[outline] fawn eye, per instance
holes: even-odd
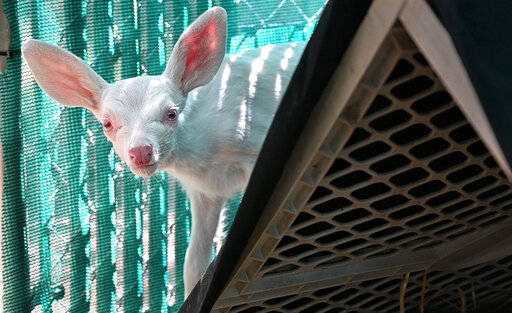
[[[106,132],[108,132],[112,131],[113,127],[112,122],[109,120],[105,120],[103,123],[103,127]]]
[[[166,116],[167,120],[171,122],[175,122],[177,120],[178,116],[178,111],[175,109],[170,108],[166,113]]]

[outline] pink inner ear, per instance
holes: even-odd
[[[193,72],[197,69],[199,65],[216,52],[215,50],[217,46],[216,26],[214,22],[210,22],[205,27],[201,28],[197,31],[190,33],[184,40],[187,48],[186,63],[185,69],[181,80],[182,84],[189,76]]]
[[[52,79],[58,82],[58,87],[63,95],[69,98],[73,97],[75,92],[88,99],[95,105],[94,97],[92,93],[88,89],[84,88],[80,82],[79,78],[72,70],[68,65],[61,63],[57,62],[52,58],[42,56],[44,57],[40,57],[40,62],[51,71]]]
[[[81,85],[77,77],[75,76],[69,75],[66,73],[61,73],[63,72],[59,73],[56,73],[57,78],[62,81],[63,85],[67,86],[70,90],[66,92],[66,88],[63,88],[65,93],[71,93],[71,91],[74,91],[80,94],[89,99],[95,104],[94,97],[92,93]]]

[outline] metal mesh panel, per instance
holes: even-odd
[[[9,59],[6,73],[0,76],[2,113],[1,134],[5,172],[2,215],[2,308],[6,313],[21,310],[43,312],[102,312],[177,311],[183,301],[183,262],[190,232],[189,204],[181,187],[172,177],[160,173],[147,182],[132,175],[114,153],[93,116],[84,110],[63,108],[40,90],[20,57]],[[209,7],[221,4],[228,12],[228,54],[273,43],[308,40],[326,0],[252,1],[248,0],[160,1],[125,0],[89,1],[34,0],[30,1],[3,1],[13,34],[12,50],[19,49],[24,39],[35,38],[60,45],[84,60],[108,82],[141,75],[161,73],[174,44],[187,26]],[[230,202],[224,213],[212,256],[218,251],[234,216],[241,195],[237,195]]]
[[[511,185],[459,108],[401,25],[397,23],[384,41],[361,82],[351,96],[346,107],[333,125],[309,164],[285,198],[231,283],[215,307],[222,312],[398,312],[402,277],[400,273],[412,271],[405,298],[407,311],[417,310],[421,293],[423,269],[431,262],[431,250],[456,242],[463,242],[490,228],[509,223],[512,205]],[[512,284],[511,263],[509,258],[456,271],[433,271],[427,275],[427,308],[436,312],[460,310],[462,298],[471,307],[471,298],[478,298],[477,305],[495,303],[509,297]]]

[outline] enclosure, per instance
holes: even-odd
[[[182,268],[190,231],[189,204],[179,183],[167,174],[161,173],[150,179],[142,179],[133,175],[114,153],[111,145],[104,136],[100,125],[87,110],[63,108],[40,90],[18,50],[25,39],[34,38],[59,45],[83,59],[108,82],[143,75],[160,74],[178,37],[193,20],[210,7],[217,5],[224,7],[228,13],[228,54],[274,43],[309,40],[326,0],[89,0],[75,1],[53,0],[7,0],[2,4],[12,31],[11,50],[19,52],[8,60],[6,73],[0,74],[1,134],[4,173],[1,218],[1,257],[0,306],[6,312],[177,312],[184,299]],[[221,245],[241,198],[241,193],[229,202],[218,230],[212,258]]]

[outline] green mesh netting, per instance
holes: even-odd
[[[168,312],[177,312],[184,299],[182,268],[190,231],[189,205],[181,187],[173,178],[162,172],[148,180],[135,177],[118,158],[102,132],[101,126],[86,110],[63,108],[40,90],[22,59],[18,57],[9,59],[7,73],[0,75],[1,109],[1,135],[4,168],[3,205],[1,216],[2,279],[0,283],[0,304],[5,312]],[[27,38],[36,38],[62,46],[87,61],[97,73],[109,82],[140,75],[161,73],[174,43],[189,23],[211,6],[220,5],[228,11],[228,52],[232,53],[273,43],[308,40],[326,0],[115,0],[93,1],[41,0],[5,0],[4,8],[12,28],[12,49],[18,49]],[[213,253],[218,250],[235,214],[241,195],[230,201],[221,221]]]

